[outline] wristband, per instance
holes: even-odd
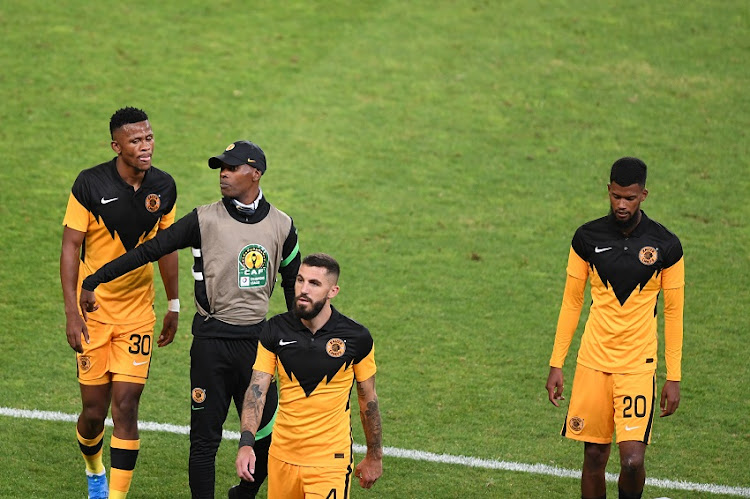
[[[253,447],[255,442],[255,435],[250,431],[246,430],[241,432],[239,443],[239,448],[246,446]]]
[[[179,299],[171,299],[169,300],[168,301],[168,311],[171,312],[175,312],[179,313],[180,309],[180,303]]]

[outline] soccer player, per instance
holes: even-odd
[[[623,157],[612,165],[608,189],[611,208],[609,215],[579,226],[573,238],[567,265],[567,277],[546,386],[550,402],[557,407],[563,398],[563,364],[576,329],[582,308],[586,280],[590,282],[592,303],[579,349],[570,402],[561,434],[568,438],[585,442],[581,486],[582,498],[606,498],[605,466],[609,458],[613,432],[619,447],[621,467],[618,485],[620,499],[641,498],[645,480],[644,460],[646,447],[650,442],[656,396],[657,332],[657,298],[663,291],[666,377],[660,396],[661,418],[673,414],[679,406],[680,391],[684,295],[684,263],[682,246],[677,236],[647,216],[639,207],[649,194],[646,188],[647,166],[639,158]]]
[[[338,293],[339,264],[330,256],[322,253],[305,256],[296,278],[293,310],[273,317],[264,325],[250,385],[245,396],[241,421],[242,431],[236,463],[237,473],[243,480],[254,481],[257,471],[256,442],[274,373],[278,372],[280,389],[278,414],[268,459],[268,499],[341,498],[349,497],[353,461],[349,399],[352,385],[356,382],[360,415],[366,437],[367,453],[354,472],[362,487],[369,489],[382,474],[382,453],[381,420],[375,386],[374,344],[368,329],[340,313],[331,305],[331,301]]]
[[[90,498],[124,498],[129,490],[140,444],[137,422],[139,400],[149,373],[155,317],[154,310],[153,266],[136,270],[101,288],[99,309],[79,309],[77,291],[83,279],[111,260],[148,240],[171,225],[175,217],[176,187],[171,176],[152,166],[154,135],[146,113],[139,109],[128,107],[115,111],[110,120],[111,147],[117,155],[112,160],[81,172],[73,185],[65,214],[60,263],[60,272],[66,318],[67,343],[77,352],[77,368],[82,404],[77,424],[77,438],[85,463]],[[178,266],[176,253],[167,253],[159,259],[159,267],[169,303],[157,344],[161,347],[172,343],[178,324]],[[114,427],[110,442],[111,471],[109,489],[102,460],[104,424],[110,405]]]
[[[294,283],[300,263],[297,232],[291,218],[268,202],[260,187],[260,181],[267,168],[265,155],[259,146],[249,141],[238,141],[229,145],[223,153],[208,160],[208,166],[219,171],[219,184],[224,198],[214,203],[198,207],[153,239],[102,268],[83,282],[81,296],[82,308],[91,307],[97,301],[93,291],[99,285],[181,248],[192,247],[195,303],[197,308],[192,325],[193,341],[191,349],[191,416],[189,472],[192,498],[214,498],[216,454],[222,438],[222,428],[232,399],[239,415],[244,394],[249,384],[259,338],[269,306],[269,300],[279,273],[287,305],[291,309],[294,296]],[[229,490],[230,499],[253,498],[266,476],[266,459],[277,406],[277,391],[274,383],[266,409],[262,415],[258,438],[259,466],[256,482],[243,481]]]

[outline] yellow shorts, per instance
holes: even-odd
[[[79,383],[86,385],[99,385],[117,381],[145,384],[149,371],[152,348],[154,346],[153,337],[154,319],[143,323],[125,326],[100,323],[90,319],[86,322],[89,333],[90,343],[86,344],[82,337],[83,354],[77,354],[77,367]]]
[[[653,420],[656,389],[654,372],[627,374],[604,373],[578,364],[576,368],[568,411],[561,434],[568,438],[585,442],[606,444],[612,442],[612,435],[616,430],[616,442],[629,441],[639,441],[649,445]]]
[[[350,497],[351,479],[353,475],[351,465],[344,467],[317,467],[299,466],[287,463],[268,455],[268,480],[267,499],[346,499]]]

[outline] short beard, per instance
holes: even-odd
[[[631,218],[625,221],[619,220],[615,215],[611,206],[609,214],[616,225],[621,232],[626,232],[635,227],[639,221],[638,218],[640,211],[636,212]]]
[[[312,320],[320,313],[326,302],[325,300],[317,302],[313,302],[311,309],[307,310],[304,309],[300,306],[295,298],[293,309],[293,313],[297,318],[305,320]]]

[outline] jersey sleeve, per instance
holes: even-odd
[[[262,341],[259,341],[257,351],[256,359],[252,368],[255,370],[273,375],[275,373],[276,363],[276,354],[268,350],[264,345]]]
[[[582,280],[569,274],[567,278],[561,307],[558,319],[553,350],[549,363],[551,367],[562,367],[566,357],[572,340],[578,325],[583,304],[584,293],[586,284],[586,280]],[[571,251],[571,259],[575,253]]]
[[[374,352],[375,352],[374,343],[371,342],[371,347],[365,356],[358,361],[355,362],[353,367],[356,380],[361,382],[366,380],[375,375],[377,370],[376,368]]]
[[[584,281],[588,278],[589,265],[586,259],[588,252],[580,234],[580,229],[574,237],[572,242],[568,260],[567,271],[568,275]]]
[[[169,227],[174,223],[176,216],[176,202],[170,211],[164,215],[160,218],[158,228],[160,231],[165,229]]]
[[[661,283],[662,289],[666,290],[680,288],[684,287],[685,283],[685,279],[684,258],[681,257],[677,262],[670,266],[666,267],[662,270]]]
[[[69,198],[63,222],[63,225],[75,230],[82,232],[87,232],[89,223],[89,211],[77,198],[71,191]]]

